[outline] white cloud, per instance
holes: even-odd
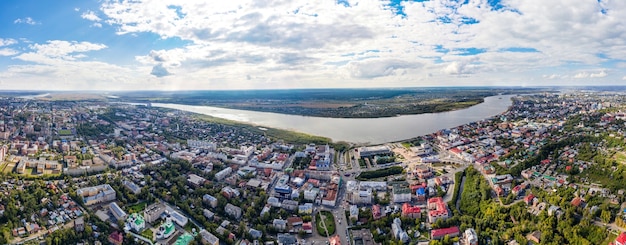
[[[350,71],[350,75],[354,78],[363,79],[368,79],[372,78],[388,76],[403,73],[405,69],[412,69],[417,68],[423,66],[418,63],[412,63],[401,60],[393,59],[388,60],[369,60],[361,62],[352,62],[347,65],[348,70]]]
[[[13,49],[7,48],[0,48],[0,56],[12,56],[20,53],[19,52],[19,51]]]
[[[592,73],[590,74],[590,78],[602,78],[607,76],[608,75],[604,70],[597,73]]]
[[[580,79],[583,78],[602,78],[608,76],[608,74],[606,71],[602,70],[603,71],[592,72],[588,72],[586,71],[580,72],[574,75],[574,78]]]
[[[0,38],[0,47],[14,45],[12,44],[16,44],[18,43],[17,40],[9,38],[7,39]]]
[[[92,21],[97,22],[101,21],[101,18],[97,16],[95,12],[92,11],[88,11],[81,14],[81,18]]]
[[[625,76],[621,78],[623,79],[621,80],[626,80],[626,76]]]
[[[15,20],[14,21],[15,24],[23,24],[21,23],[32,25],[36,25],[41,24],[40,22],[36,21],[30,17],[26,17],[24,18],[19,18]]]
[[[626,1],[552,0],[500,1],[501,9],[495,12],[486,0],[450,1],[401,1],[406,16],[396,15],[388,0],[373,0],[353,1],[347,6],[331,1],[290,0],[285,1],[249,0],[215,1],[192,1],[160,0],[156,1],[102,1],[97,11],[74,9],[95,28],[105,23],[111,25],[119,35],[156,34],[162,39],[182,40],[187,44],[167,49],[156,48],[136,57],[132,69],[139,81],[169,88],[180,86],[179,81],[184,81],[188,88],[239,88],[353,86],[403,86],[477,84],[512,84],[516,82],[528,82],[543,86],[546,81],[558,83],[570,78],[607,78],[612,69],[624,68],[624,64],[606,62],[626,58]],[[87,55],[103,47],[81,51],[70,42],[56,47],[51,43],[43,44],[62,51],[40,49],[33,44],[31,52],[19,54],[16,59],[54,66],[62,62],[89,63]],[[572,70],[572,63],[586,70]],[[168,76],[155,77],[154,73]],[[70,72],[67,79],[74,79]],[[616,64],[609,68],[604,64]],[[373,81],[364,83],[363,78]]]

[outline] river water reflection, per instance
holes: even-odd
[[[404,140],[432,133],[441,129],[450,128],[491,117],[506,111],[511,104],[512,95],[486,97],[483,103],[465,109],[447,112],[411,115],[383,118],[329,118],[302,116],[274,113],[220,108],[216,107],[173,104],[153,103],[151,106],[182,110],[261,126],[291,130],[330,138],[336,141],[344,141],[356,143],[367,143],[374,144]]]

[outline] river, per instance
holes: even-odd
[[[411,115],[404,115],[395,117],[377,118],[330,118],[303,116],[264,112],[230,109],[206,106],[197,106],[177,104],[152,103],[152,106],[186,111],[262,126],[289,130],[327,137],[335,141],[345,141],[355,143],[377,144],[404,140],[432,133],[442,129],[450,128],[476,121],[482,120],[505,112],[512,103],[511,99],[514,95],[488,96],[483,103],[464,109],[446,112]]]

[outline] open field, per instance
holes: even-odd
[[[271,90],[211,91],[180,91],[172,92],[150,91],[120,92],[113,101],[119,101],[143,103],[153,102],[208,106],[256,111],[308,116],[339,118],[374,118],[416,114],[443,112],[466,108],[483,102],[485,97],[503,94],[537,93],[541,90],[525,88],[483,88],[479,87],[469,88],[449,87],[441,88],[408,88],[350,89],[305,89],[283,90]]]

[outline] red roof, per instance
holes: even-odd
[[[626,244],[626,232],[622,232],[617,238],[615,241],[622,244]]]
[[[524,201],[527,203],[529,203],[536,197],[532,194],[527,195],[529,196],[524,197]]]
[[[455,147],[456,148],[452,148],[449,150],[453,153],[458,154],[462,152],[463,151],[459,149]]]
[[[575,197],[577,198],[574,198],[571,202],[572,205],[577,207],[581,205],[582,201],[583,200],[579,197]]]
[[[415,206],[411,206],[410,204],[406,203],[404,203],[402,207],[402,214],[406,215],[410,214],[419,213],[421,212],[421,209],[419,207]]]
[[[460,231],[458,227],[454,226],[454,227],[445,228],[433,230],[431,232],[431,237],[443,237],[443,236],[452,234],[457,233],[457,234],[461,232]]]

